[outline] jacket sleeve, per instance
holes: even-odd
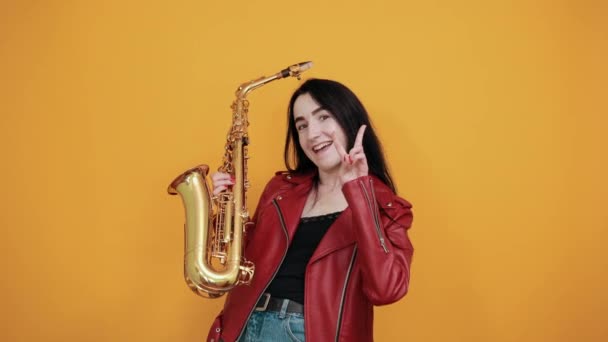
[[[353,225],[358,247],[358,259],[362,272],[363,291],[373,305],[382,305],[392,303],[400,299],[407,293],[410,276],[410,268],[413,252],[413,247],[407,235],[407,231],[411,225],[413,217],[410,203],[392,194],[391,200],[381,204],[382,211],[377,200],[374,183],[379,181],[370,176],[365,176],[345,183],[342,190],[352,212]]]

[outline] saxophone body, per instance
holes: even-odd
[[[231,174],[235,178],[234,186],[213,197],[206,179],[210,168],[206,165],[199,165],[179,175],[168,187],[168,193],[172,195],[180,194],[185,211],[185,235],[184,276],[187,284],[196,294],[208,298],[218,298],[236,286],[250,283],[254,275],[255,265],[243,257],[245,228],[251,224],[246,201],[246,192],[250,185],[247,178],[247,147],[249,143],[248,130],[248,113],[249,103],[246,98],[248,93],[272,81],[291,76],[300,79],[300,73],[312,67],[311,61],[293,65],[273,75],[244,83],[238,87],[232,107],[232,124],[228,132],[223,162],[218,171]]]

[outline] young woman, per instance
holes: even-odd
[[[253,219],[255,226],[247,231],[245,257],[257,266],[251,286],[238,286],[229,293],[223,310],[212,325],[208,341],[360,341],[373,341],[373,305],[391,304],[403,297],[408,289],[413,248],[407,234],[412,221],[411,205],[397,195],[385,162],[380,143],[373,130],[366,110],[353,92],[338,82],[311,78],[295,91],[289,103],[287,133],[284,158],[288,172],[277,172],[264,189]],[[215,173],[212,178],[216,194],[233,184],[229,174]]]

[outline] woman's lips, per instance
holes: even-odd
[[[313,148],[312,149],[314,153],[318,153],[323,151],[325,150],[333,144],[333,141],[329,141],[313,146]]]

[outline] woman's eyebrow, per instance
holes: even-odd
[[[324,108],[326,107],[320,107],[318,108],[314,110],[313,110],[311,114],[314,115],[327,109]]]
[[[319,107],[317,108],[311,112],[311,116],[312,114],[313,116],[326,109],[323,107]],[[299,116],[294,119],[294,121],[295,123],[305,120],[302,116]]]
[[[318,107],[318,108],[312,111],[311,114],[314,115],[326,109],[323,107]]]

